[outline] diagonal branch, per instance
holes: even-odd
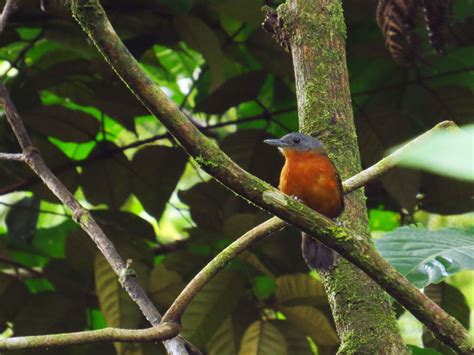
[[[2,12],[0,16],[0,33],[3,31],[7,23],[7,22],[11,16],[18,8],[18,0],[7,0],[5,4]]]
[[[178,296],[163,317],[163,321],[172,321],[179,322],[182,315],[189,304],[201,289],[220,271],[231,261],[251,246],[262,239],[267,237],[287,226],[285,221],[277,217],[273,217],[268,220],[253,228],[232,243],[221,252],[202,269],[186,286],[182,292]],[[375,180],[388,171],[396,166],[400,160],[402,154],[413,147],[420,144],[438,131],[458,127],[451,121],[445,121],[438,124],[428,131],[409,142],[394,152],[377,163],[343,182],[344,193],[347,194]]]
[[[339,253],[366,273],[429,328],[444,342],[460,353],[467,354],[474,350],[470,345],[468,333],[457,320],[447,314],[437,304],[430,300],[383,259],[373,246],[360,236],[352,236],[349,231],[336,225],[330,220],[284,194],[242,169],[186,119],[176,104],[169,99],[145,72],[124,45],[114,30],[98,0],[72,0],[71,5],[72,13],[109,64],[141,102],[166,126],[169,131],[190,155],[194,157],[209,174],[242,197],[310,234]]]
[[[175,323],[167,323],[163,322],[158,326],[150,328],[137,330],[116,328],[107,328],[98,330],[69,333],[45,335],[5,338],[7,339],[0,339],[0,351],[13,351],[37,349],[48,349],[52,347],[57,347],[83,344],[113,342],[132,342],[155,341],[162,341],[176,336],[180,330],[180,326]]]
[[[0,84],[0,103],[4,109],[6,117],[21,147],[26,164],[34,171],[43,182],[66,207],[71,211],[73,218],[90,237],[107,260],[116,274],[119,276],[119,280],[123,287],[138,306],[149,322],[154,326],[160,325],[161,316],[139,283],[135,275],[120,256],[114,246],[88,211],[81,206],[81,205],[67,189],[64,185],[51,171],[45,163],[38,150],[33,146],[25,127],[5,87]],[[170,353],[182,354],[184,350],[184,340],[180,337],[163,342]]]

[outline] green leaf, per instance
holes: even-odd
[[[390,231],[400,226],[400,222],[401,218],[400,213],[391,211],[387,211],[382,209],[370,209],[369,214],[369,219],[370,227],[371,231]]]
[[[81,185],[85,196],[90,203],[97,205],[104,203],[108,205],[111,209],[117,210],[121,207],[128,197],[131,191],[131,184],[133,171],[129,161],[122,152],[110,153],[113,151],[117,151],[118,147],[109,142],[102,142],[95,147],[90,156],[94,161],[84,166],[80,178]],[[99,157],[108,157],[106,159]]]
[[[442,354],[435,350],[430,348],[422,348],[412,345],[407,345],[412,354],[413,355],[442,355]]]
[[[299,274],[284,275],[277,278],[276,282],[277,286],[275,295],[277,303],[284,305],[305,305],[324,306],[328,305],[328,302],[324,287],[321,282],[308,274],[298,273]]]
[[[66,221],[60,224],[50,228],[45,228],[37,229],[32,244],[36,249],[38,251],[53,258],[63,258],[65,255],[65,241],[69,233],[78,229],[78,225],[70,220],[66,220]]]
[[[225,58],[222,52],[219,40],[215,32],[200,18],[190,15],[181,15],[175,17],[174,26],[183,41],[184,40],[189,47],[201,53],[209,66],[212,78],[212,88],[213,88],[221,84],[223,80]]]
[[[469,329],[470,321],[470,309],[467,303],[467,301],[462,292],[456,288],[444,282],[436,284],[432,284],[426,287],[424,291],[425,294],[439,305],[449,314],[454,317],[467,329]],[[443,354],[456,354],[450,348],[436,339],[433,335],[433,333],[424,327],[422,338],[424,346],[434,349]]]
[[[15,203],[10,209],[5,218],[8,233],[8,237],[15,241],[30,243],[32,240],[36,229],[39,213],[40,200],[35,197],[26,197]]]
[[[151,299],[157,304],[163,307],[169,307],[183,289],[185,284],[181,276],[175,271],[168,270],[163,262],[156,266],[155,266],[150,275],[149,288],[149,294]]]
[[[286,340],[276,326],[269,322],[259,320],[250,325],[246,331],[242,340],[239,355],[284,355],[288,354]]]
[[[319,310],[310,306],[296,306],[292,307],[279,307],[286,317],[287,321],[297,328],[306,335],[312,338],[317,345],[330,346],[334,346],[339,344],[339,340],[336,332],[326,316]]]
[[[207,346],[208,354],[211,355],[234,355],[237,351],[234,336],[234,329],[232,319],[230,315],[221,325],[217,330],[214,336],[212,337]]]
[[[130,297],[121,286],[118,280],[118,276],[114,272],[107,261],[102,255],[98,253],[95,260],[95,274],[96,290],[101,310],[106,320],[109,327],[136,329],[142,320],[142,313]],[[118,354],[140,353],[140,345],[132,343],[115,343]],[[145,276],[147,268],[142,264],[134,261],[133,268],[137,273],[138,277],[141,281],[149,279]],[[146,285],[141,282],[143,287],[146,289]]]
[[[254,278],[252,288],[255,295],[258,299],[266,299],[270,297],[275,293],[276,287],[276,283],[274,278],[273,277],[265,276],[258,276]]]
[[[277,327],[283,335],[286,341],[288,348],[288,354],[295,355],[313,355],[310,345],[304,333],[286,321],[275,321],[270,322]]]
[[[134,171],[133,178],[133,192],[140,201],[146,211],[158,220],[159,220],[171,195],[175,189],[180,177],[184,170],[187,160],[187,155],[180,149],[161,146],[151,146],[140,150],[135,154],[131,163],[131,167]]]
[[[474,125],[465,126],[460,130],[454,129],[437,132],[433,134],[421,143],[417,144],[402,154],[401,159],[399,164],[406,167],[420,169],[438,174],[468,181],[474,181],[474,170],[472,164],[474,160]]]
[[[13,320],[15,335],[18,336],[43,334],[76,331],[85,327],[85,309],[83,305],[58,293],[48,292],[43,292],[29,298],[23,305],[22,309]]]
[[[266,77],[266,73],[259,71],[251,71],[234,77],[226,81],[204,98],[196,103],[195,111],[208,113],[209,114],[222,114],[230,108],[238,105],[244,102],[256,99]]]
[[[31,295],[24,283],[19,280],[13,276],[7,275],[4,273],[0,273],[0,304],[5,306],[0,307],[0,320],[2,323],[9,321],[15,317],[17,313],[21,311],[27,302]]]
[[[418,287],[422,288],[432,283],[438,283],[448,276],[465,269],[474,269],[474,229],[444,229],[436,231],[429,231],[423,228],[409,227],[401,227],[392,232],[386,234],[381,238],[375,241],[377,248],[385,259],[390,263],[402,274]]]
[[[51,136],[67,142],[84,142],[94,140],[99,130],[100,125],[97,119],[81,111],[68,109],[58,105],[51,106],[41,106],[37,107],[33,110],[27,112],[22,115],[26,125],[33,131],[39,132],[45,136]]]
[[[215,332],[236,306],[243,291],[243,279],[239,273],[224,270],[215,276],[211,280],[195,297],[186,310],[182,317],[183,333],[184,337],[200,348],[206,345]]]

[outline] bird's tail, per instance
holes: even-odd
[[[306,233],[302,232],[302,254],[305,261],[309,268],[319,270],[325,271],[329,269],[335,262],[336,255],[334,251],[330,248],[319,242],[314,239]]]

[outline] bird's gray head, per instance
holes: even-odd
[[[277,147],[283,150],[289,149],[301,152],[307,152],[312,151],[317,152],[324,153],[324,148],[321,142],[317,139],[302,133],[294,132],[286,135],[279,139],[270,139],[264,140],[264,143]]]

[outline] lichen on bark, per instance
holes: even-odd
[[[360,158],[353,118],[346,61],[345,47],[346,29],[340,0],[289,0],[276,10],[284,25],[285,36],[289,39],[294,64],[300,131],[320,138],[343,178],[353,175],[361,170]],[[357,268],[339,258],[336,267],[321,275],[328,295],[336,325],[341,341],[339,354],[402,354],[408,352],[400,336],[396,321],[385,293],[379,287]],[[346,208],[342,219],[344,226],[369,239],[368,222],[363,189],[346,196]]]

